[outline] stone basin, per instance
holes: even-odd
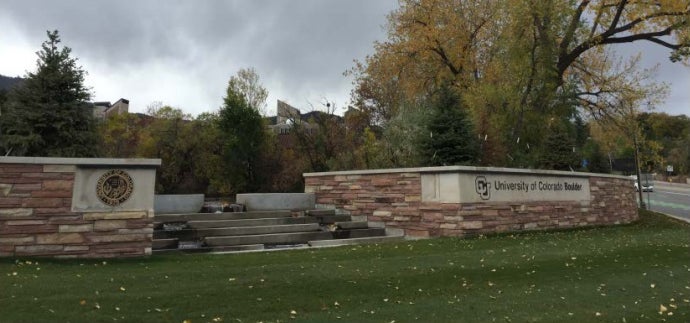
[[[156,194],[154,197],[154,210],[155,214],[172,214],[195,213],[199,213],[204,203],[204,194]]]

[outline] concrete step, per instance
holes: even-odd
[[[212,252],[230,252],[245,251],[249,251],[264,250],[265,246],[262,244],[253,244],[251,245],[242,245],[226,246],[222,246],[214,247],[210,248]]]
[[[184,252],[185,253],[194,253],[217,252],[234,252],[249,251],[264,250],[264,244],[258,244],[256,245],[239,245],[231,246],[209,247],[204,247],[189,249],[154,249],[153,253],[157,254],[174,253]]]
[[[346,222],[351,221],[351,216],[349,215],[317,215],[313,216],[309,215],[311,216],[306,216],[308,217],[317,219],[318,223],[323,224],[334,224],[337,222]]]
[[[386,236],[386,231],[382,228],[366,228],[362,229],[338,230],[330,232],[334,239],[343,239],[356,238],[378,236]],[[318,238],[313,240],[319,240]]]
[[[294,244],[305,243],[310,240],[332,239],[332,235],[328,232],[319,231],[317,232],[280,233],[278,234],[256,235],[235,236],[209,237],[204,239],[205,243],[209,246],[215,247],[220,246],[227,246],[249,244]]]
[[[215,237],[209,237],[204,239],[206,245],[213,247],[218,246],[247,245],[245,244],[303,244],[313,240],[324,240],[340,238],[353,238],[377,236],[381,236],[385,235],[385,229],[376,229],[364,229],[330,232],[319,231],[315,232],[306,232],[284,233],[257,235],[231,236]]]
[[[375,236],[373,237],[369,237],[353,238],[345,239],[323,240],[316,240],[308,242],[309,246],[316,247],[324,247],[337,246],[350,245],[363,244],[376,243],[397,242],[405,240],[403,236]]]
[[[318,219],[311,217],[280,217],[278,218],[241,219],[239,220],[218,220],[196,221],[191,221],[187,222],[188,227],[195,229],[218,228],[241,227],[273,226],[276,225],[301,224],[317,223]]]
[[[334,209],[314,209],[312,210],[306,210],[305,213],[306,215],[313,216],[327,216],[336,215],[336,210]]]
[[[337,225],[339,229],[345,230],[358,229],[364,229],[368,228],[368,222],[366,221],[347,221],[345,222],[336,222],[335,225]]]
[[[280,233],[307,232],[314,231],[319,231],[320,227],[318,223],[310,223],[306,224],[292,224],[282,225],[260,226],[245,226],[235,227],[217,228],[197,229],[196,233],[199,238],[215,236],[227,236],[250,235],[256,235]]]
[[[292,217],[290,210],[279,210],[277,211],[263,211],[241,212],[210,213],[177,214],[163,214],[154,216],[154,222],[160,223],[171,222],[203,221],[226,220],[252,219],[271,218]]]
[[[180,230],[154,230],[153,235],[154,239],[170,239],[175,238],[181,241],[186,241],[199,240],[206,237],[219,236],[254,235],[282,233],[319,231],[320,227],[316,218],[310,217],[300,217],[296,218],[286,218],[239,220],[215,221],[193,221],[187,222],[187,227]]]
[[[152,242],[152,248],[153,250],[162,249],[177,249],[179,240],[176,238],[167,238],[165,239],[154,239]]]
[[[216,220],[194,221],[188,221],[187,225],[191,228],[195,229],[210,228],[245,227],[243,226],[269,226],[274,225],[297,224],[317,223],[322,224],[331,224],[351,221],[350,215],[325,215],[323,216],[286,217],[272,218],[242,219],[232,220]]]
[[[314,217],[299,217],[291,218],[280,218],[237,220],[211,221],[188,221],[184,229],[167,231],[158,229],[154,231],[153,235],[154,239],[167,239],[176,238],[182,241],[188,241],[200,239],[209,236],[255,235],[288,232],[315,231],[319,229],[318,219]]]

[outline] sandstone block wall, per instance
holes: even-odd
[[[0,163],[0,256],[46,256],[69,257],[113,257],[146,255],[151,253],[153,226],[153,211],[136,211],[124,212],[113,209],[107,212],[76,212],[72,210],[73,192],[77,165],[27,164],[5,163]]]
[[[469,235],[530,230],[555,229],[628,223],[638,219],[634,189],[630,181],[622,177],[608,176],[589,176],[590,201],[546,201],[512,202],[454,203],[428,202],[422,200],[422,188],[421,177],[425,168],[376,172],[366,171],[359,174],[352,172],[320,173],[305,174],[305,192],[316,194],[316,204],[328,205],[348,211],[353,215],[365,215],[369,222],[374,222],[389,228],[403,229],[406,235],[412,237],[464,236]]]

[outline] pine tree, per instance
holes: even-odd
[[[421,141],[421,150],[425,166],[458,165],[471,165],[477,161],[478,151],[477,139],[474,133],[472,124],[460,100],[450,87],[444,85],[440,90],[433,108],[432,114],[427,125],[428,135],[424,135]]]
[[[589,163],[587,166],[587,170],[592,173],[611,173],[611,167],[608,160],[602,151],[598,143],[594,143],[589,154]]]
[[[574,147],[575,147],[575,141],[565,126],[556,121],[549,127],[547,135],[544,142],[544,147],[539,159],[539,167],[543,169],[564,170],[573,170],[579,166],[579,159]]]
[[[42,49],[38,52],[37,69],[35,73],[27,73],[26,79],[21,86],[15,88],[10,92],[2,110],[2,117],[0,121],[0,148],[6,154],[21,156],[91,157],[98,156],[98,137],[92,111],[87,102],[90,98],[90,93],[84,85],[84,77],[86,73],[81,67],[76,65],[77,59],[70,57],[71,49],[67,47],[59,48],[60,38],[57,31],[47,31],[48,39],[42,45]]]

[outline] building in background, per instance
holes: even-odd
[[[129,100],[122,98],[112,104],[108,101],[96,102],[92,103],[93,107],[93,113],[94,117],[98,120],[105,120],[113,115],[120,115],[128,113],[129,105]]]
[[[301,114],[300,110],[278,99],[277,104],[277,116],[269,117],[267,118],[268,122],[268,128],[278,136],[280,142],[283,143],[288,140],[285,136],[289,134],[296,124],[305,129],[306,133],[310,134],[318,130],[318,125],[307,122],[316,115],[323,114],[323,112],[317,111],[310,112],[305,114]]]

